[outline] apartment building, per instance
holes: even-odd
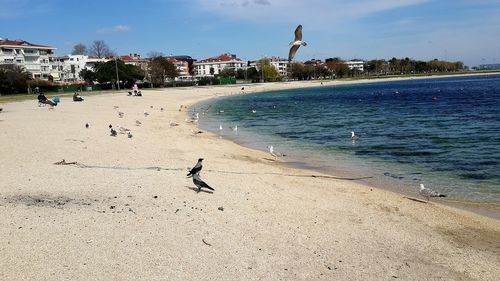
[[[351,71],[352,69],[357,70],[363,72],[364,70],[364,66],[365,62],[361,60],[349,60],[351,61],[346,61],[345,63]]]
[[[196,76],[200,77],[209,76],[220,74],[222,70],[227,69],[233,69],[235,72],[239,69],[244,69],[246,64],[245,62],[238,58],[233,54],[223,54],[218,56],[199,61],[194,63],[195,70]]]
[[[23,40],[18,40],[0,39],[0,64],[12,64],[21,66],[31,73],[32,77],[35,79],[49,80],[49,77],[59,76],[60,71],[58,63],[54,55],[55,48],[42,45],[33,44]]]

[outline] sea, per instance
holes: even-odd
[[[289,165],[329,174],[343,180],[356,181],[372,186],[384,188],[418,197],[419,183],[448,196],[446,200],[500,204],[500,75],[483,75],[367,83],[254,93],[240,94],[217,98],[197,105],[196,111],[204,113],[200,119],[200,127],[244,146],[265,151],[272,145],[277,152],[285,155],[279,159]],[[356,140],[351,139],[352,131],[360,137]],[[268,159],[271,163],[273,158],[270,154]]]

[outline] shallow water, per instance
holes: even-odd
[[[420,183],[446,194],[452,199],[482,202],[500,202],[500,75],[460,77],[401,81],[302,89],[232,96],[213,100],[199,107],[208,108],[206,114],[202,115],[200,126],[247,146],[263,150],[269,145],[273,145],[276,150],[286,154],[285,161],[299,166],[337,175],[345,175],[351,178],[364,178],[364,182],[378,186],[390,186],[396,190],[415,193]],[[362,136],[356,141],[351,141],[351,130]],[[238,125],[237,133],[228,127]],[[220,123],[224,130],[218,131]]]

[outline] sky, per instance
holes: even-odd
[[[0,0],[0,38],[21,39],[34,44],[46,45],[57,48],[56,54],[62,56],[70,53],[76,43],[89,45],[95,40],[103,40],[119,55],[137,53],[145,57],[152,51],[161,52],[167,55],[189,55],[196,59],[204,59],[224,53],[236,54],[242,60],[255,60],[265,56],[277,56],[287,59],[290,42],[294,39],[294,30],[300,23],[303,27],[303,39],[308,45],[299,49],[295,58],[300,61],[338,57],[345,59],[384,59],[408,57],[419,60],[443,59],[451,61],[462,61],[469,66],[488,63],[500,63],[500,0],[286,0],[144,0],[131,2],[120,0]]]

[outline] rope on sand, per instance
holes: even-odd
[[[351,178],[339,177],[324,175],[310,175],[292,174],[276,173],[266,172],[262,173],[252,172],[239,172],[231,171],[213,170],[207,169],[203,171],[212,172],[229,174],[252,175],[273,175],[291,177],[321,178],[341,180],[349,180],[351,181],[356,180],[360,180],[373,178],[372,176],[366,177]],[[63,159],[62,161],[56,162],[55,161],[54,165],[70,165],[79,168],[93,168],[102,169],[125,170],[151,170],[162,171],[160,170],[169,171],[185,171],[185,168],[165,168],[156,166],[150,167],[128,167],[106,166],[88,165],[76,162],[67,162]]]

